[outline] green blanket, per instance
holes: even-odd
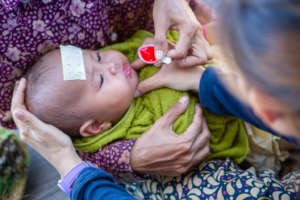
[[[170,109],[170,107],[174,104],[183,96],[190,96],[190,102],[187,109],[175,122],[172,129],[178,134],[182,134],[188,128],[192,121],[194,112],[195,104],[198,101],[196,97],[187,92],[182,92],[166,88],[161,88],[150,92],[134,100],[124,117],[115,125],[110,129],[98,135],[90,137],[78,138],[73,140],[74,145],[77,150],[85,152],[94,152],[103,146],[108,144],[113,141],[123,139],[137,138],[151,127],[155,122],[159,118]],[[239,120],[233,117],[225,116],[220,116],[213,114],[208,111],[204,110],[204,114],[206,118],[211,135],[210,145],[212,154],[211,154],[210,158],[214,158],[229,157],[233,158],[235,162],[239,163],[243,161],[249,152],[248,138],[243,123]],[[154,36],[150,33],[145,31],[138,31],[128,41],[103,48],[121,51],[125,55],[126,55],[130,62],[134,61],[137,57],[137,50],[142,44],[145,38]],[[160,69],[149,65],[141,70],[139,73],[139,79],[140,81],[150,77]],[[177,32],[169,32],[168,39],[171,40],[176,41],[178,37]]]

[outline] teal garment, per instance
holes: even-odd
[[[102,133],[95,136],[74,139],[73,142],[76,149],[83,152],[94,152],[113,141],[123,139],[137,138],[146,131],[162,116],[183,96],[189,96],[190,102],[185,112],[177,119],[173,125],[173,130],[178,134],[184,133],[193,120],[195,104],[198,100],[197,98],[190,93],[178,91],[166,88],[161,88],[152,91],[134,100],[124,117],[115,125],[110,129]],[[220,158],[231,157],[235,162],[240,163],[245,159],[249,152],[248,138],[244,127],[243,122],[233,117],[216,115],[204,110],[204,114],[209,128],[211,132],[211,141],[210,139],[211,154],[210,158]],[[105,50],[117,50],[126,55],[130,62],[134,61],[137,57],[137,50],[142,44],[145,38],[154,36],[150,33],[145,31],[138,31],[128,40],[124,42],[106,47]],[[150,77],[157,72],[160,68],[149,66],[142,69],[139,73],[139,79],[140,81]],[[170,32],[167,39],[175,41],[179,38],[176,32]]]

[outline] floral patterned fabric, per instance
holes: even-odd
[[[21,77],[24,73],[41,55],[57,47],[61,44],[71,44],[82,48],[93,49],[98,49],[103,46],[126,39],[139,29],[153,30],[152,11],[153,0],[21,0],[1,0],[0,3],[0,124],[9,128],[15,128],[11,119],[10,108],[11,99],[15,81]],[[125,176],[136,177],[130,166],[129,156],[134,140],[128,140],[121,143],[113,144],[92,154],[87,155],[86,159],[95,159],[99,167],[109,172],[113,175],[117,177]]]
[[[212,200],[216,199],[220,200],[227,199],[239,199],[256,200],[254,199],[297,200],[297,191],[299,191],[300,177],[300,171],[291,173],[286,176],[280,181],[273,170],[262,170],[256,173],[253,167],[246,170],[242,170],[228,158],[225,162],[218,160],[206,162],[199,166],[198,170],[182,176],[176,177],[154,177],[143,182],[124,184],[124,187],[137,199],[150,200],[161,200],[165,199],[172,200],[199,200],[205,199]]]
[[[0,124],[9,128],[13,128],[14,126],[9,113],[12,93],[15,81],[20,78],[29,67],[44,53],[57,47],[61,44],[70,44],[88,49],[98,49],[103,46],[126,39],[139,29],[143,29],[152,30],[153,25],[152,18],[152,8],[153,0],[50,0],[2,0],[0,6],[0,92]]]
[[[124,140],[113,143],[104,147],[93,153],[78,152],[80,156],[83,160],[87,160],[93,163],[97,167],[104,170],[112,175],[118,181],[128,181],[133,182],[138,180],[142,180],[144,179],[134,173],[129,162],[130,160],[130,153],[133,145],[136,139],[131,139],[129,140]]]

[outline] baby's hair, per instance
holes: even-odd
[[[72,101],[68,95],[63,94],[59,94],[59,90],[53,86],[55,79],[59,74],[60,72],[55,64],[51,65],[45,63],[45,59],[50,55],[54,53],[59,53],[55,50],[48,53],[40,59],[26,72],[25,77],[27,81],[26,95],[25,102],[29,110],[41,120],[54,126],[60,129],[66,133],[72,136],[77,136],[79,133],[80,124],[81,120],[80,116],[77,112],[68,110],[64,107],[53,103],[53,99],[59,97],[59,102],[65,102]]]
[[[235,59],[240,70],[250,85],[252,85],[280,101],[289,111],[300,118],[300,0],[230,0],[223,7],[221,18],[221,29],[224,34],[227,44]]]

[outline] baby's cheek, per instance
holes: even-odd
[[[120,87],[120,90],[114,92],[114,97],[112,101],[111,101],[113,105],[111,105],[120,108],[121,110],[126,109],[130,105],[133,100],[133,93],[132,89],[131,89],[127,87]]]
[[[126,113],[128,109],[129,108],[132,101],[131,100],[127,98],[122,98],[124,99],[119,99],[118,103],[116,100],[114,104],[110,106],[111,110],[110,110],[113,117],[113,120],[120,120]]]

